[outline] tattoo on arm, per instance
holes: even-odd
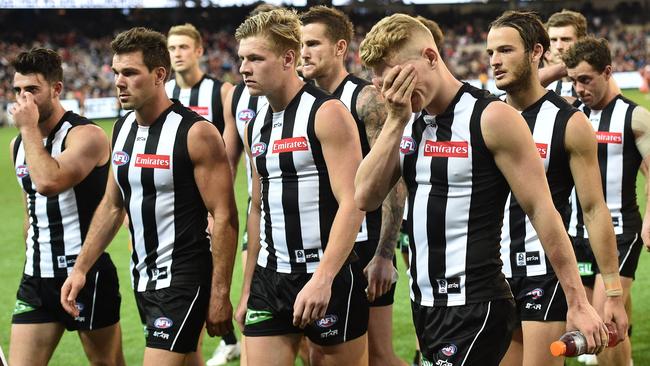
[[[382,217],[380,237],[375,255],[388,259],[393,258],[403,215],[404,206],[406,194],[406,189],[401,180],[400,180],[389,193],[382,205]],[[358,96],[356,108],[359,116],[363,121],[370,146],[373,146],[379,135],[387,117],[387,113],[383,102],[378,92],[374,86],[369,85],[362,90]]]

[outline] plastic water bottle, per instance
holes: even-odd
[[[559,340],[552,343],[550,349],[553,356],[575,357],[587,353],[587,341],[584,335],[579,331],[572,331],[564,334]],[[613,347],[618,343],[618,339],[616,330],[612,324],[606,324],[608,329],[609,341],[606,347]]]

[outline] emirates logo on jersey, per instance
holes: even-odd
[[[250,109],[244,109],[239,112],[237,116],[238,120],[244,122],[248,122],[254,118],[256,114],[256,112]]]
[[[308,143],[306,137],[295,137],[293,138],[288,138],[274,141],[272,151],[273,154],[287,152],[300,151],[304,151],[309,150]]]
[[[597,131],[596,136],[598,143],[609,144],[622,144],[622,134],[617,132],[613,132]]]
[[[548,144],[540,143],[536,143],[537,150],[541,158],[544,159],[547,157],[548,148]]]
[[[124,165],[128,163],[130,159],[129,155],[126,152],[122,151],[115,151],[113,154],[112,160],[114,165],[119,166],[120,166]]]
[[[20,179],[21,179],[29,175],[29,171],[27,166],[25,165],[20,165],[15,168],[16,176]]]
[[[408,136],[403,136],[401,141],[400,144],[400,152],[404,155],[409,155],[415,152],[416,150],[416,143],[414,139],[412,137]]]
[[[251,148],[251,153],[252,157],[256,157],[261,155],[265,153],[267,148],[267,145],[263,142],[258,142],[254,144],[253,144]]]
[[[162,169],[170,169],[170,159],[169,155],[142,154],[137,154],[135,160],[135,167],[145,168]]]
[[[202,116],[207,116],[209,113],[209,108],[205,106],[190,106],[189,108],[196,113]]]
[[[427,140],[424,147],[424,156],[433,157],[445,157],[464,158],[468,158],[469,152],[469,146],[467,141],[447,141],[439,142]]]

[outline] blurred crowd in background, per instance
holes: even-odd
[[[0,10],[0,33],[4,34],[0,42],[0,109],[13,100],[12,81],[13,71],[9,63],[19,52],[37,46],[59,50],[64,62],[64,99],[77,99],[82,106],[85,98],[92,98],[114,96],[113,75],[111,68],[112,55],[110,43],[115,34],[133,26],[144,26],[166,33],[170,26],[187,22],[193,23],[203,33],[205,50],[203,66],[206,72],[234,84],[241,79],[238,70],[237,43],[234,38],[234,31],[252,7],[232,8],[187,9],[77,10]],[[356,37],[351,44],[347,62],[350,70],[362,76],[369,76],[361,66],[357,50],[363,37],[376,21],[389,12],[407,12],[424,16],[439,23],[444,33],[443,57],[457,77],[464,80],[490,77],[490,69],[485,51],[485,43],[490,21],[498,16],[503,9],[485,6],[471,9],[451,8],[441,10],[434,7],[403,6],[392,9],[373,9],[350,7],[349,14],[356,27]],[[613,9],[595,9],[590,6],[576,9],[585,15],[589,23],[589,33],[609,39],[615,71],[638,71],[650,62],[650,21],[647,10],[639,6],[623,4]],[[558,9],[557,5],[536,9],[544,19]]]

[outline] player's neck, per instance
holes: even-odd
[[[294,73],[288,77],[282,85],[282,88],[272,93],[265,95],[273,112],[280,112],[284,110],[302,88],[304,86],[305,82],[298,77],[296,73]]]
[[[137,123],[142,126],[150,126],[156,122],[156,121],[164,111],[172,105],[172,101],[166,95],[164,88],[162,88],[154,95],[139,109],[135,109],[136,119]]]
[[[194,86],[203,78],[204,74],[198,66],[188,70],[184,72],[175,72],[175,79],[178,86],[182,89],[192,88]]]
[[[322,89],[332,94],[338,87],[347,76],[349,74],[343,65],[341,65],[333,70],[329,74],[315,80],[317,86]]]
[[[449,71],[438,73],[438,80],[435,81],[437,88],[435,95],[429,104],[425,107],[426,113],[433,115],[438,115],[445,112],[458,93],[463,83],[455,78]],[[416,113],[421,111],[412,111]]]
[[[547,91],[541,84],[539,80],[536,76],[536,70],[531,73],[531,78],[526,82],[524,82],[519,86],[514,87],[507,91],[506,102],[519,111],[523,111],[530,106],[535,103],[545,95]]]
[[[619,94],[618,89],[611,86],[611,84],[608,84],[607,92],[600,102],[599,101],[598,105],[595,105],[590,109],[595,110],[602,110],[610,104]]]
[[[43,137],[48,137],[51,131],[55,128],[62,118],[66,111],[58,100],[53,103],[53,109],[52,113],[48,119],[42,123],[39,123],[38,126],[40,132]]]

